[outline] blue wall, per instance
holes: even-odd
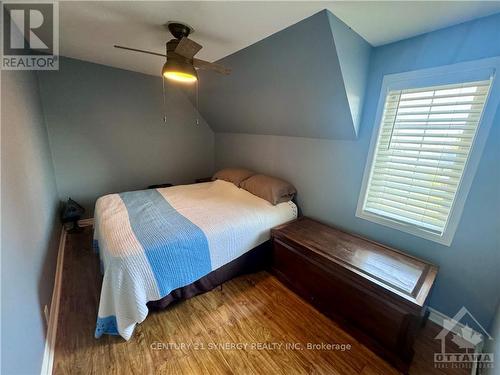
[[[45,323],[42,310],[44,305],[50,306],[54,280],[58,243],[61,227],[57,216],[59,204],[48,138],[43,116],[35,73],[26,71],[2,71],[1,94],[2,107],[1,118],[1,167],[2,171],[1,188],[1,233],[2,260],[1,265],[1,344],[2,352],[0,373],[5,374],[39,374],[45,346]]]
[[[180,89],[167,84],[167,123],[163,123],[162,78],[68,58],[61,58],[59,71],[39,71],[40,92],[48,130],[59,196],[64,201],[70,196],[85,207],[87,216],[92,217],[95,201],[100,196],[114,192],[141,189],[153,184],[170,183],[191,183],[197,178],[211,175],[213,168],[214,136],[212,131]],[[195,125],[198,116],[200,125]]]
[[[201,113],[215,132],[230,132],[338,139],[355,139],[357,135],[371,48],[365,40],[327,10],[323,10],[301,21],[219,61],[222,64],[233,69],[231,76],[221,76],[210,72],[201,74],[200,85],[200,97]]]
[[[498,14],[377,48],[372,51],[368,82],[365,94],[365,102],[358,140],[346,141],[278,136],[268,136],[228,133],[216,134],[216,168],[234,165],[241,165],[290,180],[295,184],[299,192],[298,198],[304,214],[395,247],[431,261],[440,266],[439,274],[429,302],[430,306],[452,317],[461,306],[466,306],[473,315],[486,327],[490,326],[499,299],[500,273],[500,113],[498,109],[453,242],[449,247],[423,239],[355,217],[355,212],[379,98],[382,80],[384,75],[500,55],[500,14]],[[251,102],[245,104],[251,107]]]
[[[344,23],[330,12],[326,10],[325,13],[328,19],[335,44],[336,54],[340,65],[342,77],[352,119],[357,135],[359,128],[363,107],[365,87],[367,82],[368,70],[371,51],[373,47]],[[331,122],[338,125],[338,118],[334,117],[336,120]],[[302,76],[307,79],[307,75]]]

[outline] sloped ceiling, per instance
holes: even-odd
[[[207,73],[200,75],[200,110],[204,118],[216,132],[224,132],[338,139],[356,139],[371,47],[368,43],[328,11],[324,10],[219,61],[234,70],[230,76],[223,76]]]

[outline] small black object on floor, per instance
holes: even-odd
[[[68,233],[77,233],[81,232],[83,228],[79,227],[78,222],[81,218],[85,211],[83,207],[75,201],[68,197],[68,200],[63,206],[60,217],[61,217],[61,221],[66,227]]]

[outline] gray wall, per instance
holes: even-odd
[[[213,171],[214,134],[200,115],[200,125],[195,124],[197,112],[183,92],[175,87],[167,87],[168,97],[167,108],[168,124],[163,123],[162,90],[161,78],[76,60],[63,58],[60,64],[60,70],[39,72],[40,87],[53,158],[58,189],[61,200],[71,197],[85,206],[88,216],[92,216],[96,198],[107,193],[145,188],[149,185],[169,182],[177,184],[193,182],[197,178],[211,175]]]
[[[36,76],[33,72],[18,72],[2,71],[1,94],[2,107],[1,116],[1,167],[2,171],[1,188],[1,236],[2,257],[1,268],[2,286],[1,308],[2,316],[2,335],[1,339],[2,355],[1,374],[39,374],[41,366],[45,342],[45,324],[42,310],[42,306],[50,303],[53,284],[60,227],[56,218],[58,203],[54,174],[46,129],[44,124],[38,92]]]
[[[357,218],[355,213],[383,77],[388,74],[500,55],[500,14],[488,17],[374,49],[372,53],[363,116],[358,141],[346,141],[291,137],[236,134],[239,130],[236,124],[234,133],[216,134],[216,167],[241,166],[284,178],[296,185],[298,192],[298,200],[305,214],[427,259],[437,264],[440,268],[436,284],[430,299],[430,306],[452,317],[464,305],[487,328],[491,323],[499,300],[500,270],[500,167],[500,110],[498,110],[473,183],[464,208],[460,224],[450,247],[439,244]],[[235,101],[241,101],[252,109],[253,103],[245,94],[235,95]]]
[[[230,132],[337,139],[355,139],[361,110],[371,48],[367,42],[328,11],[324,10],[233,54],[217,62],[233,69],[230,77],[202,72],[200,89],[201,111],[212,128],[217,132]]]

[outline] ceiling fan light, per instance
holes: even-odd
[[[164,72],[163,76],[168,79],[173,80],[180,82],[184,82],[189,83],[198,81],[197,80],[197,78],[193,75],[181,72]]]
[[[194,67],[190,64],[173,60],[168,60],[164,65],[162,71],[162,75],[166,78],[170,80],[174,80],[178,82],[189,83],[195,83],[198,79],[197,73]]]

